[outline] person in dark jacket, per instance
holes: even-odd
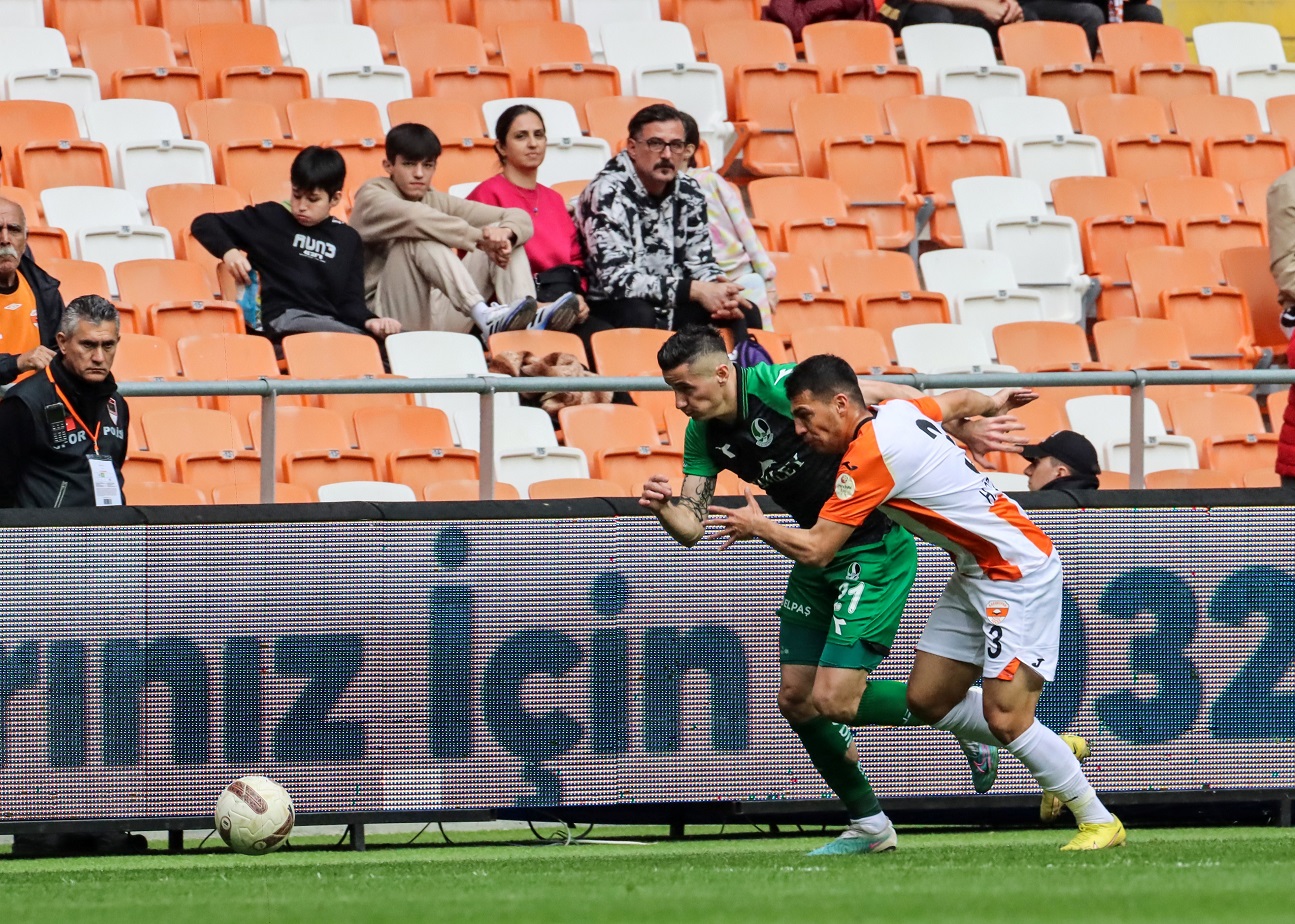
[[[27,220],[22,206],[0,197],[0,385],[7,385],[22,375],[43,370],[55,356],[55,338],[64,309],[64,302],[58,288],[59,282],[38,266],[27,249]]]
[[[0,406],[0,499],[12,506],[32,508],[119,506],[123,504],[122,466],[126,457],[129,411],[110,372],[120,336],[120,321],[116,307],[104,297],[90,294],[73,300],[65,310],[55,338],[59,351],[44,369],[11,387]]]
[[[1060,430],[1038,443],[1024,446],[1021,453],[1030,463],[1024,473],[1029,476],[1029,490],[1094,490],[1099,487],[1098,478],[1101,472],[1096,449],[1088,439],[1074,431]]]
[[[238,283],[249,285],[251,270],[256,269],[261,285],[261,313],[266,333],[275,338],[295,333],[327,331],[370,334],[379,340],[402,330],[398,320],[378,317],[368,310],[365,302],[363,251],[360,235],[329,212],[339,202],[345,178],[345,162],[337,151],[312,145],[299,153],[291,166],[291,200],[287,209],[280,203],[263,203],[233,212],[200,214],[191,224],[192,235],[211,253],[221,259]]]

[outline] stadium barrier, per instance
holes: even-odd
[[[248,395],[261,397],[261,500],[266,504],[273,500],[276,395],[421,393],[474,393],[480,395],[480,478],[482,499],[493,499],[496,480],[494,460],[494,395],[501,393],[568,391],[665,391],[670,389],[660,377],[504,377],[493,375],[451,378],[285,380],[264,377],[248,381],[191,382],[123,382],[118,386],[124,396],[198,396]],[[1295,385],[1295,369],[1241,370],[1143,370],[1108,372],[910,374],[863,377],[910,385],[920,389],[987,388],[1026,386],[1121,386],[1130,388],[1130,487],[1144,487],[1145,403],[1147,385],[1232,384]]]
[[[230,780],[249,773],[269,775],[290,790],[303,823],[363,823],[523,816],[590,820],[788,822],[843,817],[777,712],[776,611],[790,563],[762,543],[682,549],[630,499],[607,500],[0,511],[0,580],[6,605],[0,628],[0,831],[50,830],[94,824],[147,829],[208,828],[217,795]],[[1085,735],[1094,747],[1087,774],[1128,821],[1143,804],[1175,802],[1180,820],[1221,805],[1262,803],[1287,824],[1295,776],[1295,568],[1291,561],[1289,494],[1270,491],[1094,492],[1082,498],[1021,495],[1058,547],[1067,574],[1059,670],[1039,709],[1048,726]],[[901,820],[1023,820],[1037,814],[1037,788],[1009,757],[990,796],[973,795],[963,757],[947,734],[924,728],[870,728],[859,735],[863,763],[892,815]],[[920,543],[919,573],[895,646],[876,676],[905,678],[920,629],[950,573],[947,555]]]

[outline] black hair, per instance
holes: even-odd
[[[510,131],[515,120],[525,114],[533,114],[541,121],[541,128],[545,128],[543,116],[537,109],[527,104],[516,104],[504,110],[497,119],[495,129],[496,148],[501,164],[505,162],[504,151],[506,136]]]
[[[293,188],[303,191],[322,190],[331,198],[343,189],[346,173],[346,164],[341,154],[333,149],[312,145],[302,150],[294,159],[290,169],[290,181]]]
[[[784,387],[788,397],[793,398],[807,392],[816,400],[829,401],[837,394],[844,394],[854,404],[861,407],[865,404],[856,373],[848,362],[837,356],[829,354],[818,354],[801,361],[786,379]]]
[[[653,104],[638,111],[631,119],[628,125],[628,136],[636,139],[645,125],[658,122],[683,121],[681,112],[673,106],[666,104]]]
[[[687,364],[691,365],[703,357],[717,354],[727,361],[728,351],[722,336],[712,327],[699,324],[687,325],[672,335],[660,348],[657,355],[658,364],[662,372]]]
[[[419,123],[406,122],[392,127],[388,132],[385,139],[385,155],[388,162],[394,164],[398,156],[416,162],[439,160],[442,149],[442,145],[435,133],[428,127]]]
[[[111,322],[120,328],[120,317],[116,306],[107,298],[97,295],[84,295],[73,300],[66,305],[60,320],[59,332],[69,338],[74,336],[78,325],[83,321],[95,325]]]
[[[695,153],[700,145],[700,133],[698,124],[694,118],[686,112],[680,110],[679,115],[684,127],[684,141],[694,149],[694,153],[689,160],[689,166],[694,168],[697,164]]]

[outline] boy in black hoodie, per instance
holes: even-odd
[[[365,305],[362,244],[356,231],[329,213],[340,199],[346,171],[344,159],[334,150],[311,145],[296,157],[291,168],[291,199],[286,209],[281,203],[263,203],[234,212],[202,214],[190,225],[194,237],[210,252],[221,259],[238,283],[249,284],[252,269],[259,275],[262,319],[266,333],[276,339],[295,333],[323,331],[365,333],[380,339],[401,331],[398,321],[373,315]]]

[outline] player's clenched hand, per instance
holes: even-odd
[[[641,506],[646,507],[654,512],[659,512],[673,498],[673,492],[667,475],[653,475],[644,483],[639,502]]]
[[[722,527],[714,537],[727,539],[719,549],[723,551],[737,541],[752,538],[756,536],[759,525],[765,518],[753,496],[750,488],[746,487],[743,492],[747,502],[745,507],[733,508],[711,505],[707,512],[717,517],[713,523]]]
[[[1024,433],[1026,426],[1013,416],[998,416],[996,417],[976,418],[963,421],[955,434],[966,446],[976,463],[982,467],[989,467],[985,455],[991,452],[1019,453],[1028,440]]]
[[[1012,410],[1023,406],[1037,399],[1040,394],[1029,388],[1005,388],[996,393],[993,398],[998,410],[994,416],[1006,414]]]

